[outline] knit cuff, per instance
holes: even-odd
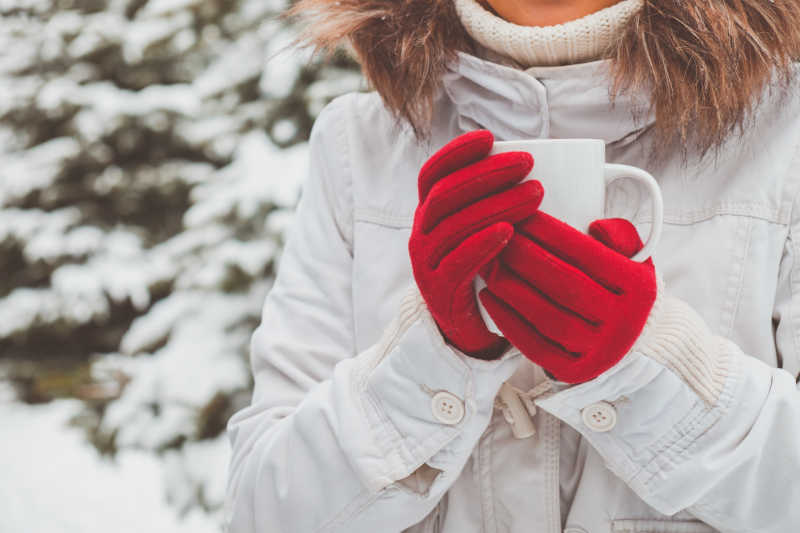
[[[700,315],[685,302],[664,292],[663,282],[658,275],[658,295],[641,335],[630,351],[646,356],[666,367],[676,374],[709,406],[716,403],[723,389],[729,370],[729,353],[721,347],[722,338],[714,335],[709,329]]]

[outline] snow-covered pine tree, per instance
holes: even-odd
[[[317,112],[336,94],[365,87],[357,68],[345,55],[322,64],[295,50],[275,55],[295,37],[291,27],[275,16],[286,8],[284,0],[18,0],[0,3],[0,82],[5,97],[0,101],[0,322],[0,375],[15,383],[20,401],[45,402],[60,396],[84,399],[87,411],[75,420],[101,452],[111,455],[124,448],[146,449],[162,456],[170,471],[169,498],[182,511],[200,506],[212,513],[222,504],[228,455],[223,426],[230,414],[249,400],[248,340],[258,318],[307,165],[305,141]]]

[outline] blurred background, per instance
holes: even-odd
[[[297,48],[285,50],[297,33],[291,24],[276,18],[288,6],[286,0],[0,0],[0,437],[0,532],[220,532],[229,451],[224,429],[228,416],[249,402],[251,382],[247,357],[249,340],[279,259],[284,231],[290,223],[307,167],[306,141],[316,115],[331,98],[366,86],[355,64],[343,54],[324,62]]]

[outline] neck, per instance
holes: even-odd
[[[524,26],[546,26],[559,24],[580,18],[615,4],[620,0],[481,0],[480,3],[508,22]]]

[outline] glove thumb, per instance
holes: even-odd
[[[643,248],[643,243],[637,231],[631,222],[626,219],[620,218],[608,218],[593,221],[589,227],[589,234],[594,238],[608,247],[630,258]]]

